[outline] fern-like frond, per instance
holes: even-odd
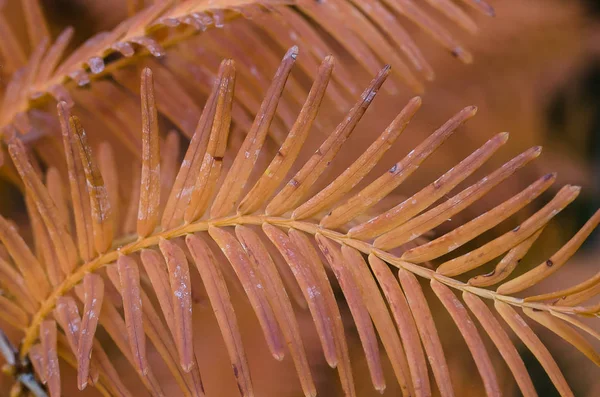
[[[230,133],[238,65],[231,60],[223,61],[185,156],[176,173],[173,154],[164,150],[174,138],[170,132],[161,152],[160,132],[155,122],[162,98],[155,93],[156,74],[146,68],[142,73],[142,164],[133,186],[121,186],[108,146],[102,146],[97,157],[77,117],[70,115],[65,103],[59,103],[71,196],[50,194],[63,182],[52,168],[45,177],[31,165],[25,145],[14,136],[7,146],[28,194],[35,241],[40,249],[31,250],[3,217],[0,239],[10,255],[0,263],[7,296],[2,298],[0,316],[26,332],[18,355],[30,361],[53,397],[60,394],[59,356],[77,367],[79,389],[91,384],[110,395],[130,395],[95,337],[98,326],[105,330],[152,395],[165,395],[148,358],[148,338],[184,395],[211,395],[212,390],[204,390],[194,344],[192,324],[194,275],[198,274],[218,323],[241,395],[256,395],[230,289],[231,283],[239,283],[258,320],[271,356],[280,361],[290,351],[305,396],[318,393],[289,294],[309,308],[327,364],[338,369],[342,390],[349,396],[356,395],[345,329],[334,291],[339,284],[362,344],[374,388],[383,391],[390,380],[384,377],[380,349],[386,352],[403,395],[431,396],[434,382],[443,397],[454,395],[449,365],[421,280],[427,282],[458,328],[480,373],[487,395],[500,396],[501,390],[491,357],[473,317],[481,324],[514,376],[524,396],[537,395],[516,347],[500,323],[505,322],[540,362],[563,397],[574,395],[555,361],[522,314],[549,329],[598,364],[600,357],[588,339],[598,339],[598,332],[581,319],[599,314],[598,305],[584,303],[598,295],[598,276],[566,289],[523,298],[515,295],[537,284],[562,268],[600,221],[599,210],[569,242],[543,263],[514,278],[510,276],[552,218],[576,198],[580,188],[568,185],[516,228],[482,244],[479,237],[539,197],[554,182],[555,174],[544,175],[517,195],[453,230],[425,243],[419,239],[467,207],[535,159],[542,150],[538,147],[525,151],[476,182],[448,197],[468,176],[476,172],[509,139],[506,132],[497,135],[439,178],[386,211],[380,204],[476,112],[475,106],[463,109],[385,173],[368,182],[371,172],[419,110],[421,98],[414,98],[360,156],[341,175],[325,176],[329,166],[343,155],[345,143],[388,77],[391,67],[383,67],[344,118],[305,162],[298,157],[332,75],[333,57],[325,58],[292,129],[274,154],[264,145],[289,74],[298,57],[294,46],[284,56],[247,134]],[[113,209],[121,206],[119,194],[110,189],[130,191],[126,214],[115,218]],[[506,254],[491,273],[477,275],[484,264]],[[322,179],[331,182],[321,189],[314,188]],[[435,260],[435,270],[422,265]]]
[[[136,66],[150,66],[164,83],[157,85],[157,94],[173,99],[159,104],[158,111],[190,137],[200,112],[190,94],[185,95],[182,87],[190,83],[196,91],[207,96],[220,59],[231,57],[238,62],[240,74],[257,78],[258,86],[249,79],[243,79],[238,91],[240,107],[233,110],[232,119],[247,130],[267,87],[271,68],[277,65],[277,49],[300,45],[311,53],[298,62],[303,75],[313,79],[316,74],[319,60],[331,53],[351,57],[359,68],[373,75],[383,62],[391,62],[396,78],[418,92],[423,91],[422,78],[432,80],[435,74],[409,32],[414,24],[464,62],[471,62],[472,55],[435,14],[439,14],[471,35],[477,32],[475,21],[465,7],[469,6],[491,16],[494,10],[484,1],[463,0],[463,7],[450,0],[430,0],[422,3],[411,0],[372,0],[366,1],[332,0],[320,2],[309,0],[222,0],[214,2],[161,0],[135,14],[111,31],[98,33],[68,55],[67,49],[74,32],[68,27],[52,42],[38,0],[31,0],[24,3],[31,54],[20,44],[14,29],[0,18],[1,37],[0,52],[6,61],[10,77],[0,109],[0,133],[12,126],[22,133],[31,132],[35,122],[30,110],[43,107],[51,98],[71,105],[76,104],[92,114],[99,115],[108,96],[134,107],[130,93],[138,90],[129,75],[139,75]],[[304,96],[303,78],[296,76],[289,83],[289,96],[280,102],[278,114],[271,135],[284,139]],[[338,109],[345,110],[347,94],[358,94],[359,87],[355,82],[356,71],[340,65],[329,90],[329,96]],[[129,136],[121,131],[123,123],[131,127],[131,122],[122,115],[105,114],[97,120],[136,154],[140,153],[138,133]],[[42,126],[43,132],[52,136],[52,127]],[[92,84],[92,91],[75,89]],[[389,83],[389,90],[396,91],[395,83]],[[158,63],[148,55],[164,59]]]

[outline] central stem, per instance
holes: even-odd
[[[415,264],[404,261],[394,255],[376,248],[366,242],[350,238],[339,232],[321,228],[318,224],[304,221],[298,221],[286,218],[261,215],[237,215],[216,219],[199,221],[187,224],[140,239],[134,240],[134,236],[126,237],[116,244],[112,251],[103,254],[77,268],[47,297],[33,317],[29,327],[25,330],[25,334],[20,350],[21,357],[25,357],[38,336],[40,324],[55,307],[57,299],[72,290],[74,286],[81,282],[85,275],[93,272],[105,265],[115,262],[120,255],[128,255],[149,247],[156,246],[161,238],[169,240],[189,234],[208,230],[209,226],[220,227],[243,225],[260,225],[264,223],[296,229],[313,235],[320,234],[335,241],[352,247],[367,255],[373,254],[391,265],[405,269],[416,275],[428,279],[434,279],[452,288],[462,291],[466,291],[487,299],[499,300],[518,307],[527,307],[540,310],[561,312],[569,314],[574,312],[574,307],[552,306],[543,303],[525,302],[519,298],[497,294],[496,292],[482,288],[474,287],[457,280],[440,275],[429,269]]]

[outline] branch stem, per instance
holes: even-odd
[[[42,303],[29,325],[25,330],[25,335],[20,348],[20,357],[25,357],[38,337],[40,324],[54,308],[58,298],[66,294],[82,281],[85,274],[94,272],[106,265],[115,262],[120,254],[127,255],[157,245],[161,237],[168,240],[197,232],[207,231],[210,226],[219,227],[242,225],[260,225],[267,223],[277,226],[296,229],[312,235],[320,234],[334,241],[353,247],[365,254],[373,254],[388,263],[398,268],[403,268],[418,276],[428,279],[434,279],[452,288],[462,292],[467,291],[488,300],[498,300],[517,307],[567,314],[575,314],[577,307],[563,306],[552,306],[538,302],[526,302],[522,299],[499,294],[494,291],[483,288],[471,286],[463,282],[438,274],[434,271],[410,262],[402,261],[396,256],[380,249],[375,248],[369,243],[348,237],[343,233],[321,228],[318,224],[305,221],[298,221],[283,217],[274,217],[263,215],[238,215],[209,220],[202,220],[186,224],[139,239],[135,236],[127,236],[115,242],[111,250],[75,268],[74,272],[67,276]]]

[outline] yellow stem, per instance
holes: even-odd
[[[47,297],[33,317],[30,324],[25,331],[25,335],[20,348],[20,357],[25,357],[38,336],[39,325],[54,308],[58,298],[63,296],[82,280],[85,274],[95,271],[103,266],[116,261],[119,255],[127,255],[158,244],[161,238],[172,239],[193,233],[208,230],[209,226],[223,227],[241,225],[260,225],[264,223],[296,229],[313,235],[320,234],[339,243],[343,243],[356,249],[365,254],[374,254],[386,262],[399,268],[403,268],[423,278],[434,279],[452,288],[472,293],[486,299],[498,300],[517,307],[524,307],[551,312],[574,314],[576,308],[565,306],[551,306],[538,302],[526,302],[519,298],[502,295],[487,289],[472,286],[457,280],[438,274],[431,270],[413,263],[402,261],[396,256],[374,247],[369,243],[351,238],[339,232],[321,228],[318,224],[302,221],[296,221],[288,218],[259,215],[237,215],[216,219],[198,221],[194,223],[187,224],[140,239],[135,240],[135,236],[127,236],[115,243],[112,251],[103,254],[80,266],[71,274]]]

